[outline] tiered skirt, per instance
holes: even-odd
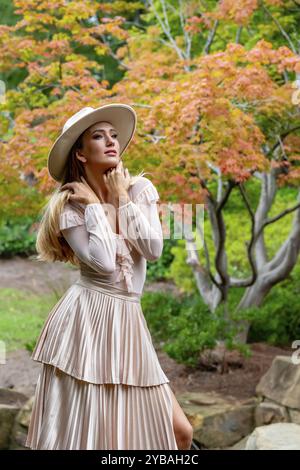
[[[141,306],[140,295],[121,290],[87,278],[82,277],[70,287],[50,312],[39,337],[31,358],[42,363],[42,368],[37,383],[27,438],[25,445],[32,449],[63,450],[76,450],[80,449],[93,450],[178,450],[173,428],[173,416],[172,393],[167,378],[160,365]]]

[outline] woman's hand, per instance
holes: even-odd
[[[128,196],[127,191],[129,187],[130,179],[130,175],[128,169],[124,169],[122,160],[120,160],[116,167],[111,170],[105,173],[103,177],[108,191],[109,198],[109,202],[115,205],[119,203],[119,199]]]
[[[82,175],[81,178],[82,182],[70,182],[63,185],[60,190],[70,189],[74,193],[69,195],[68,200],[80,203],[87,204],[103,202],[104,201],[100,201],[98,197],[93,190],[86,181]]]

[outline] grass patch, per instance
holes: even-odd
[[[5,289],[0,289],[0,340],[5,343],[5,348],[7,352],[22,348],[32,351],[45,320],[51,309],[57,301],[57,296],[53,294],[43,296],[31,294],[26,291],[11,289],[7,288]]]

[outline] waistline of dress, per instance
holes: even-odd
[[[120,289],[115,286],[104,283],[96,279],[81,275],[75,283],[76,285],[80,285],[84,287],[96,290],[103,293],[120,299],[127,300],[140,303],[141,297],[143,295],[135,292],[130,292]]]

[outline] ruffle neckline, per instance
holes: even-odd
[[[116,261],[118,272],[115,281],[118,282],[122,281],[124,279],[128,291],[133,293],[133,286],[132,281],[134,272],[133,267],[134,262],[130,253],[132,249],[131,245],[126,243],[123,235],[118,233],[112,232],[116,241]],[[84,222],[84,212],[86,205],[79,203],[74,203],[74,205],[79,207],[83,213],[82,215],[69,211],[64,213],[61,222],[61,226],[64,228],[73,225],[77,225]]]
[[[116,260],[119,265],[120,269],[116,278],[117,283],[118,282],[124,279],[129,292],[132,292],[133,290],[132,280],[134,272],[133,268],[134,262],[131,255],[132,247],[131,243],[127,243],[122,234],[115,234],[117,243],[117,256]],[[159,199],[159,195],[154,185],[150,183],[139,192],[131,201],[135,204],[151,203]]]
[[[127,244],[124,238],[119,234],[115,234],[120,236],[116,238],[117,245],[116,256],[116,262],[119,266],[119,270],[116,277],[115,281],[118,282],[122,281],[124,278],[127,288],[128,292],[133,292],[133,287],[132,280],[134,272],[133,267],[134,262],[130,253],[132,249],[131,245]]]

